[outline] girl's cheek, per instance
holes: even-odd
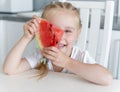
[[[68,39],[68,43],[72,45],[77,41],[74,39],[76,38],[72,37]]]

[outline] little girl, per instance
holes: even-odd
[[[54,47],[48,47],[44,48],[40,51],[38,48],[34,53],[23,58],[22,57],[23,52],[26,47],[31,41],[35,36],[35,35],[38,31],[39,27],[40,18],[36,16],[33,16],[33,18],[24,24],[24,34],[21,38],[11,50],[8,54],[5,60],[3,68],[4,72],[10,75],[12,74],[16,74],[30,69],[35,68],[40,69],[41,73],[40,76],[44,75],[47,71],[47,66],[49,70],[52,70],[56,72],[64,72],[73,73],[84,79],[97,84],[102,85],[108,85],[111,83],[112,79],[112,77],[109,71],[105,68],[95,63],[94,59],[92,59],[87,51],[82,51],[81,53],[80,48],[79,48],[75,46],[74,45],[78,38],[79,34],[80,34],[82,25],[81,26],[80,14],[78,10],[73,6],[69,3],[65,2],[55,2],[55,3],[47,5],[45,8],[41,17],[47,20],[52,23],[52,24],[57,26],[64,30],[64,32],[63,36],[61,40],[58,44],[58,48]],[[47,64],[44,64],[40,62],[40,60],[43,56],[47,58],[48,60]]]

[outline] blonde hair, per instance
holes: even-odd
[[[78,26],[77,24],[78,28],[81,28],[81,24],[80,15],[79,11],[76,7],[72,6],[73,5],[67,2],[56,2],[51,4],[50,4],[46,6],[42,14],[41,18],[42,18],[46,19],[47,17],[48,12],[51,11],[49,12],[59,9],[63,9],[67,10],[71,12],[73,12],[74,15],[75,13],[78,22],[78,24],[77,22]],[[45,76],[46,74],[47,76],[48,70],[47,63],[45,64],[42,62],[35,68],[40,70],[38,77],[39,75],[39,78],[41,78]]]

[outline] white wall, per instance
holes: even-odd
[[[2,64],[4,56],[5,56],[5,52],[4,54],[5,48],[4,49],[5,46],[5,38],[4,34],[5,36],[4,31],[1,30],[4,30],[4,21],[0,20],[0,66]]]
[[[23,29],[24,22],[19,22],[11,21],[7,21],[3,20],[5,21],[0,21],[0,29],[1,27],[0,32],[0,64],[2,64],[3,63],[6,56],[11,49],[17,42],[22,36],[24,32]],[[36,47],[36,42],[33,40],[26,48],[24,53],[23,56],[25,56],[31,53],[32,51],[33,53],[33,51]]]

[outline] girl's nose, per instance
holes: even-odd
[[[62,40],[66,38],[65,32],[64,34],[63,32]]]

